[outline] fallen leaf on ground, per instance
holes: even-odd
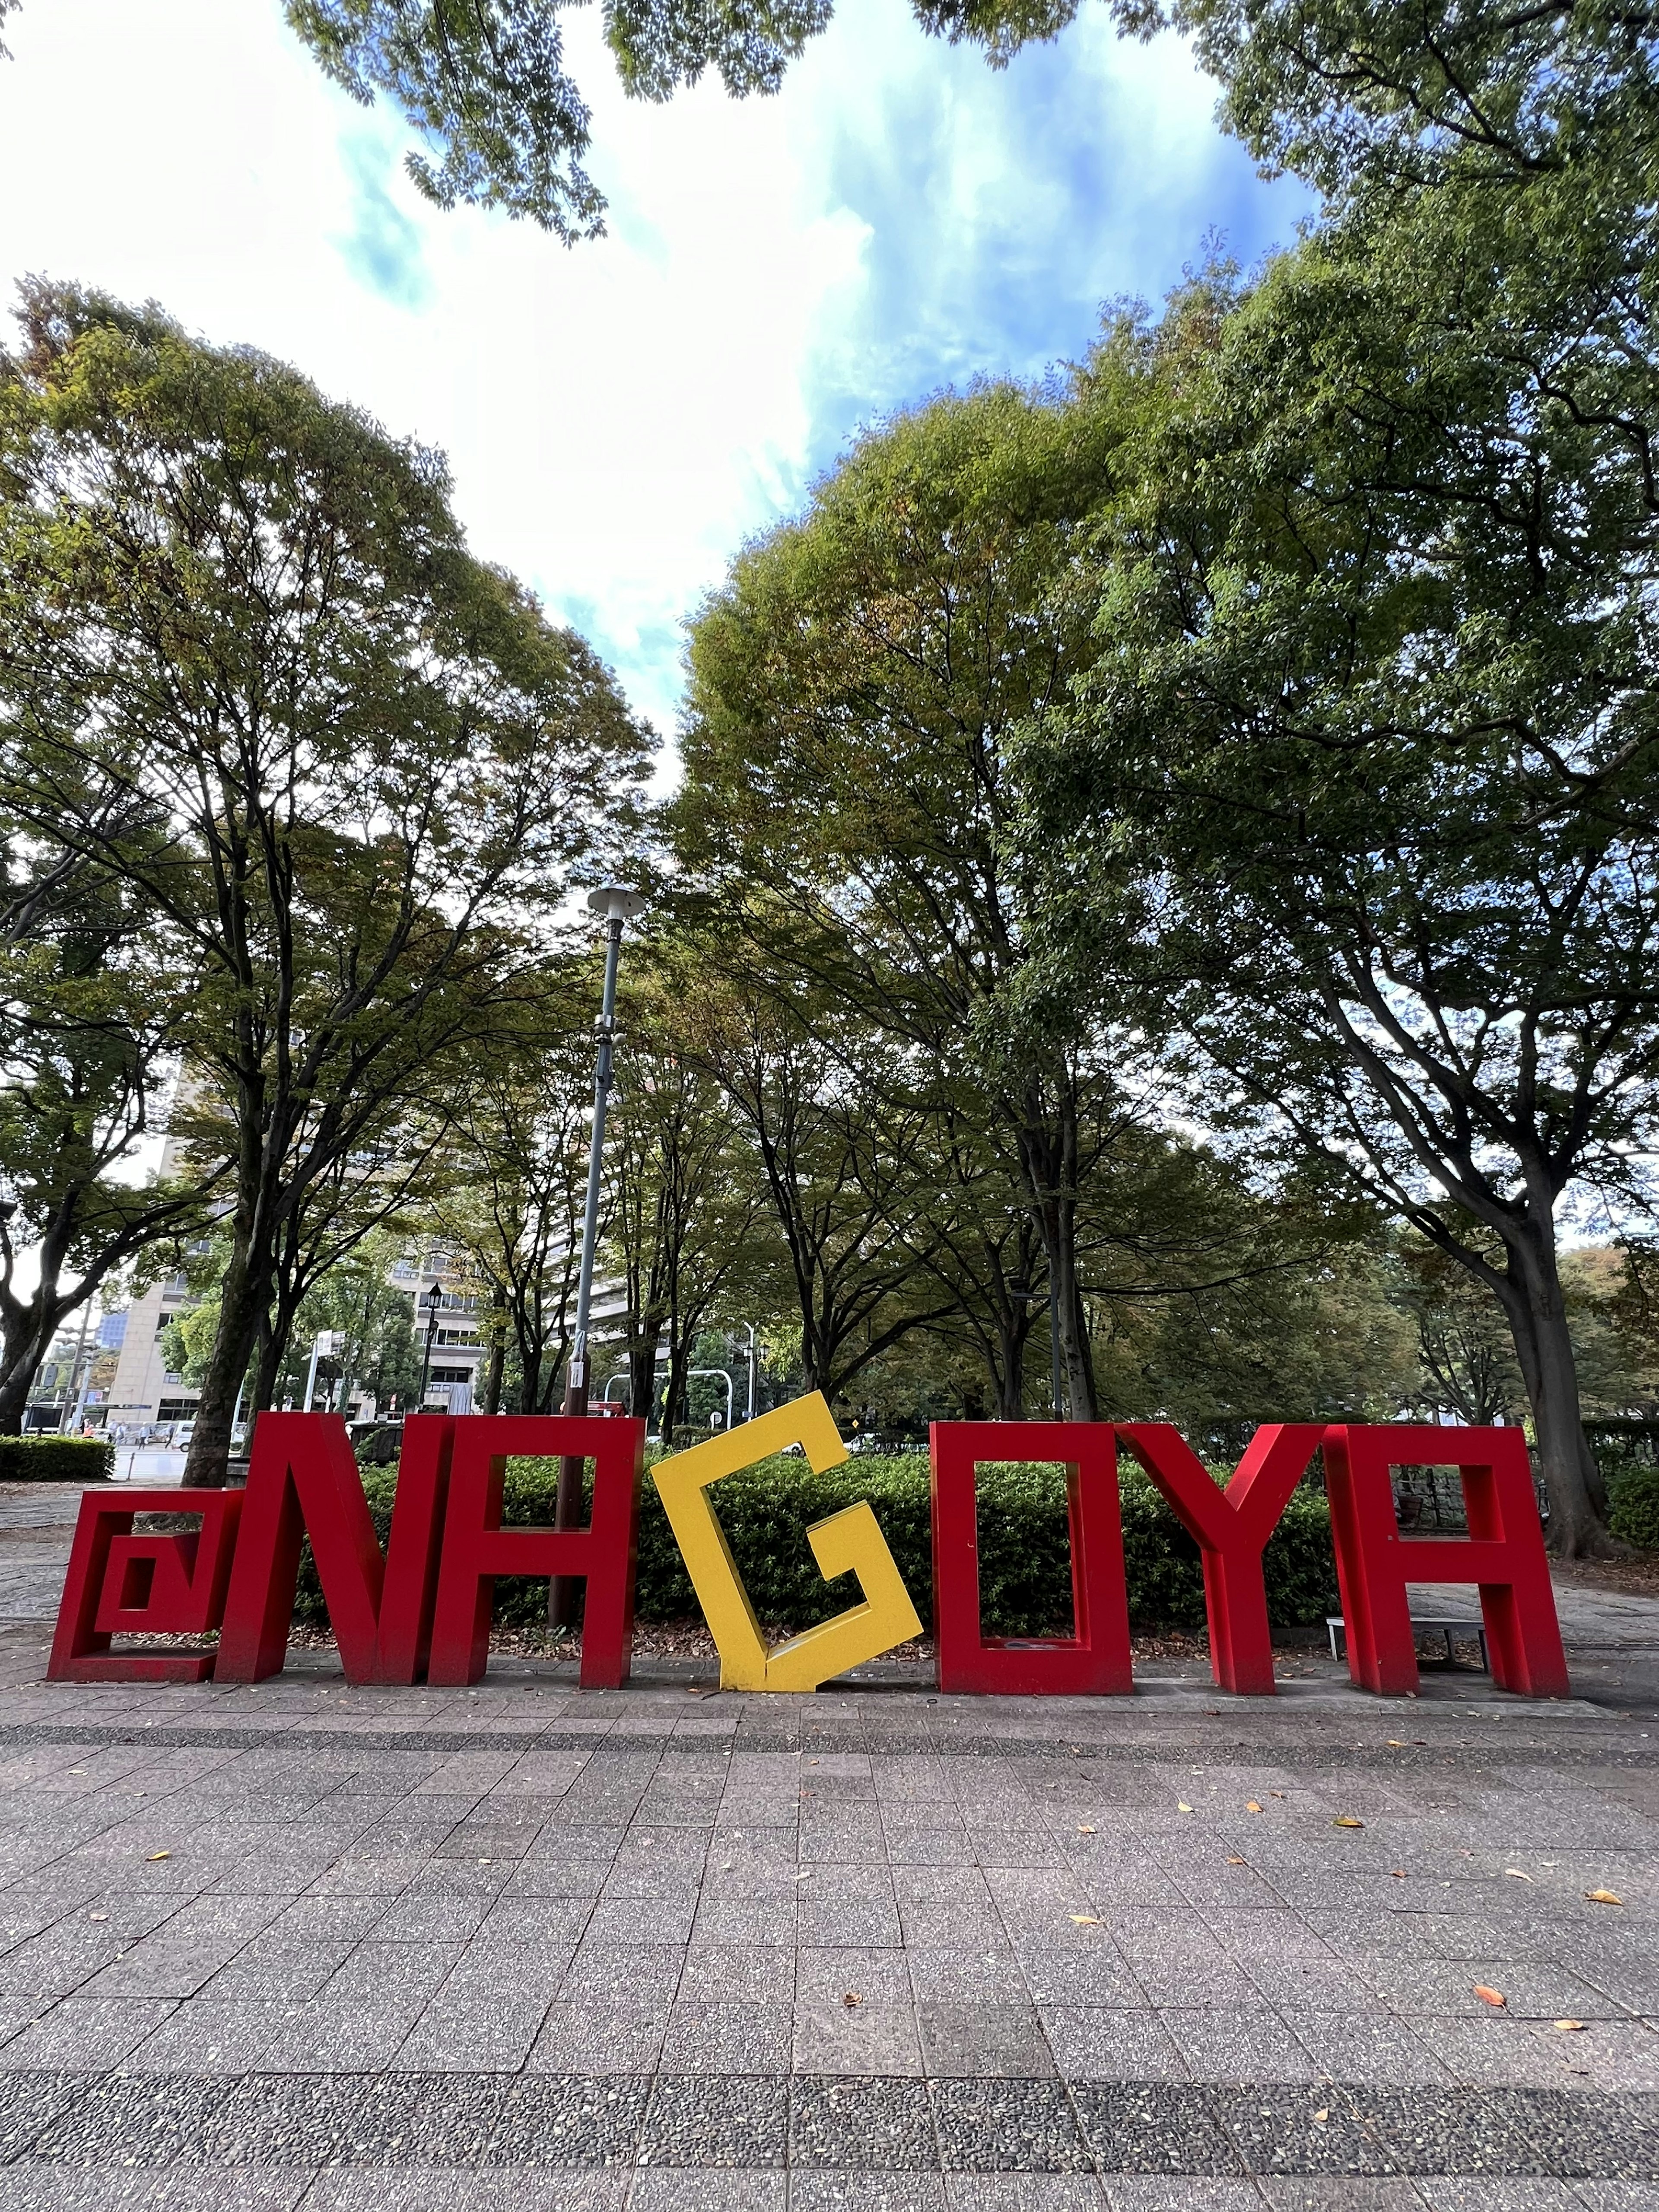
[[[1588,2025],[1584,2021],[1572,2019],[1564,2019],[1554,2021],[1553,2026],[1559,2032],[1569,2033],[1583,2032]]]
[[[92,1911],[88,1917],[92,1922],[100,1923],[107,1921],[109,1916],[106,1912],[98,1911]]]
[[[1229,1856],[1225,1863],[1231,1866],[1242,1866],[1247,1863],[1246,1860],[1242,1856]]]
[[[1508,1877],[1520,1880],[1531,1883],[1534,1878],[1522,1870],[1513,1868],[1505,1868],[1504,1872]]]
[[[161,1850],[148,1855],[149,1863],[154,1863],[169,1858],[171,1855],[170,1850]]]
[[[1270,1797],[1281,1800],[1286,1797],[1287,1793],[1282,1790],[1270,1790]]]
[[[1407,1878],[1406,1870],[1402,1869],[1389,1869],[1391,1878],[1402,1879]]]
[[[848,1992],[843,1995],[842,2001],[844,2007],[854,2008],[861,2004],[862,1999],[859,1993]]]
[[[1332,1823],[1334,1826],[1346,1829],[1362,1829],[1365,1824],[1360,1820],[1352,1815],[1341,1815],[1334,1817]]]
[[[1178,1801],[1177,1808],[1178,1811],[1183,1814],[1190,1814],[1194,1808],[1190,1804],[1183,1801]]]
[[[1329,2115],[1328,2108],[1320,2108],[1315,2112],[1313,2118],[1316,2124],[1325,2124],[1328,2122]]]
[[[1262,1813],[1264,1809],[1261,1803],[1253,1800],[1248,1802],[1246,1809],[1249,1814],[1259,1814]]]
[[[1599,1888],[1583,1893],[1587,1900],[1600,1904],[1621,1906],[1624,1902],[1621,1897],[1607,1889]]]
[[[1085,1914],[1078,1914],[1070,1916],[1073,1924],[1083,1925],[1097,1925],[1101,1924],[1097,1917]]]
[[[1386,1740],[1388,1747],[1407,1747],[1404,1740],[1389,1739]]]
[[[1474,1994],[1485,2003],[1495,2008],[1506,2008],[1507,2000],[1504,1994],[1487,1985],[1475,1984],[1473,1990]]]
[[[1097,1832],[1096,1826],[1087,1824],[1079,1824],[1078,1832],[1081,1834],[1091,1835]]]

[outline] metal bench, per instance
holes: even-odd
[[[1447,1664],[1454,1663],[1455,1636],[1473,1636],[1478,1640],[1481,1669],[1490,1672],[1486,1635],[1483,1621],[1478,1618],[1419,1615],[1412,1613],[1410,1621],[1414,1640],[1423,1633],[1444,1634]],[[1346,1638],[1344,1616],[1326,1616],[1332,1657],[1337,1662],[1345,1657]],[[1343,1639],[1339,1649],[1339,1636]]]

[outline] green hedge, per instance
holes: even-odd
[[[780,1455],[721,1480],[713,1498],[757,1613],[763,1621],[804,1630],[858,1601],[854,1577],[827,1584],[819,1575],[805,1534],[809,1525],[860,1499],[869,1500],[925,1626],[932,1626],[930,1484],[925,1455],[853,1460],[819,1475],[799,1455]],[[1070,1632],[1070,1549],[1063,1477],[1054,1467],[1013,1465],[981,1469],[979,1489],[981,1617],[986,1633],[1032,1636]],[[1206,1618],[1198,1547],[1139,1469],[1125,1466],[1121,1475],[1125,1556],[1132,1622],[1139,1630],[1201,1630]],[[1270,1616],[1276,1629],[1315,1626],[1339,1608],[1328,1508],[1322,1494],[1305,1488],[1296,1493],[1264,1556]],[[649,1475],[641,1498],[636,1614],[643,1621],[695,1616],[697,1602]],[[510,1462],[504,1498],[507,1521],[545,1525],[551,1522],[556,1462]],[[546,1582],[508,1577],[497,1581],[495,1618],[501,1626],[532,1626],[545,1620]],[[396,1471],[374,1468],[364,1470],[365,1489],[383,1546],[389,1529]],[[326,1618],[307,1549],[295,1617],[318,1626]]]
[[[1625,1541],[1645,1550],[1659,1550],[1659,1469],[1646,1468],[1624,1474],[1613,1487],[1610,1504],[1609,1522],[1613,1534]]]
[[[0,1482],[31,1481],[95,1484],[112,1480],[114,1447],[104,1439],[51,1436],[0,1437]]]

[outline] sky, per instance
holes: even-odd
[[[0,63],[0,276],[40,272],[159,303],[215,343],[250,343],[296,363],[325,391],[449,456],[457,509],[477,553],[515,572],[611,662],[636,707],[672,733],[685,621],[743,542],[793,511],[863,424],[975,376],[1033,377],[1085,351],[1107,301],[1161,296],[1216,234],[1246,264],[1291,238],[1304,203],[1295,184],[1263,182],[1212,121],[1215,94],[1176,40],[1124,44],[1096,3],[1052,46],[1025,54],[1005,72],[922,36],[902,0],[849,0],[773,99],[733,102],[711,84],[657,107],[621,95],[590,9],[568,18],[567,58],[595,113],[590,167],[611,202],[608,236],[574,249],[503,216],[430,209],[402,173],[408,137],[395,112],[360,107],[324,81],[270,0],[26,0],[5,24],[12,60]]]

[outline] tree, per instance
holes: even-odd
[[[878,1103],[894,1094],[881,1041],[856,1019],[820,1006],[809,1022],[800,1004],[711,986],[696,1012],[692,1048],[715,1079],[752,1144],[799,1316],[802,1388],[839,1399],[859,1374],[909,1334],[942,1317],[948,1305],[937,1290],[918,1289],[917,1253],[930,1245],[931,1177],[919,1168],[916,1146],[926,1128],[925,1114],[881,1112]]]
[[[1015,799],[1007,757],[1012,732],[1054,712],[1095,651],[1088,604],[1071,587],[1085,519],[1111,479],[1123,430],[1105,405],[1085,415],[1044,394],[1000,386],[934,403],[869,436],[814,494],[809,514],[746,550],[696,623],[678,833],[688,873],[708,884],[711,926],[753,946],[752,972],[793,976],[915,1054],[957,1092],[977,1087],[995,1104],[1037,1229],[1058,1309],[1068,1404],[1079,1419],[1097,1411],[1075,1237],[1087,1111],[1115,1051],[1099,1006],[1061,1021],[1032,989],[1027,959],[1036,883],[1008,839]]]
[[[36,283],[22,295],[23,348],[0,367],[0,681],[11,805],[21,819],[142,895],[188,945],[200,975],[183,1045],[191,1078],[221,1108],[234,1144],[228,1170],[231,1251],[185,1480],[221,1481],[234,1405],[260,1329],[270,1326],[287,1227],[313,1191],[363,1146],[447,1122],[463,1060],[531,990],[574,871],[627,837],[648,747],[608,675],[575,636],[552,629],[514,584],[466,553],[438,458],[399,442],[264,356],[195,343],[157,310],[129,311],[96,295]]]
[[[1310,239],[1236,307],[1214,279],[1178,298],[1158,333],[1122,325],[1102,349],[1112,408],[1126,355],[1164,399],[1139,447],[1143,476],[1101,524],[1098,631],[1111,645],[1091,668],[1070,726],[1036,732],[1024,764],[1059,878],[1100,882],[1100,943],[1115,950],[1119,896],[1100,840],[1131,830],[1166,895],[1146,959],[1224,1080],[1224,1097],[1352,1179],[1485,1285],[1507,1316],[1551,1498],[1551,1542],[1570,1555],[1604,1542],[1602,1482],[1584,1439],[1557,1243],[1562,1204],[1645,1203],[1639,1150],[1659,1105],[1658,745],[1652,672],[1653,500],[1644,441],[1624,413],[1603,411],[1571,362],[1576,331],[1592,362],[1615,309],[1606,290],[1582,295],[1573,314],[1517,315],[1513,208],[1472,191]],[[1073,984],[1086,988],[1088,898],[1072,904]]]
[[[763,1249],[762,1222],[768,1202],[756,1152],[709,1068],[696,1054],[688,1009],[696,1004],[695,969],[671,947],[659,945],[626,994],[617,1095],[612,1111],[610,1173],[614,1194],[609,1244],[613,1265],[625,1285],[630,1407],[643,1418],[660,1401],[662,1440],[671,1443],[683,1407],[696,1340],[740,1276],[748,1292],[776,1276],[776,1252]],[[659,1354],[668,1354],[659,1395]]]
[[[167,1097],[191,995],[190,963],[153,905],[118,878],[14,819],[0,851],[5,872],[0,885],[0,1434],[18,1434],[34,1371],[63,1323],[110,1278],[162,1238],[179,1236],[200,1221],[211,1180],[139,1178],[137,1155],[158,1127],[157,1101]],[[18,1261],[27,1249],[35,1261],[33,1287],[19,1287]]]
[[[484,1410],[496,1410],[510,1355],[520,1412],[530,1414],[556,1411],[559,1380],[573,1342],[588,1158],[589,1035],[576,1028],[569,989],[548,988],[544,978],[538,1024],[519,1025],[472,1087],[461,1112],[451,1161],[452,1187],[436,1210],[436,1220],[489,1303],[485,1327],[492,1341]]]

